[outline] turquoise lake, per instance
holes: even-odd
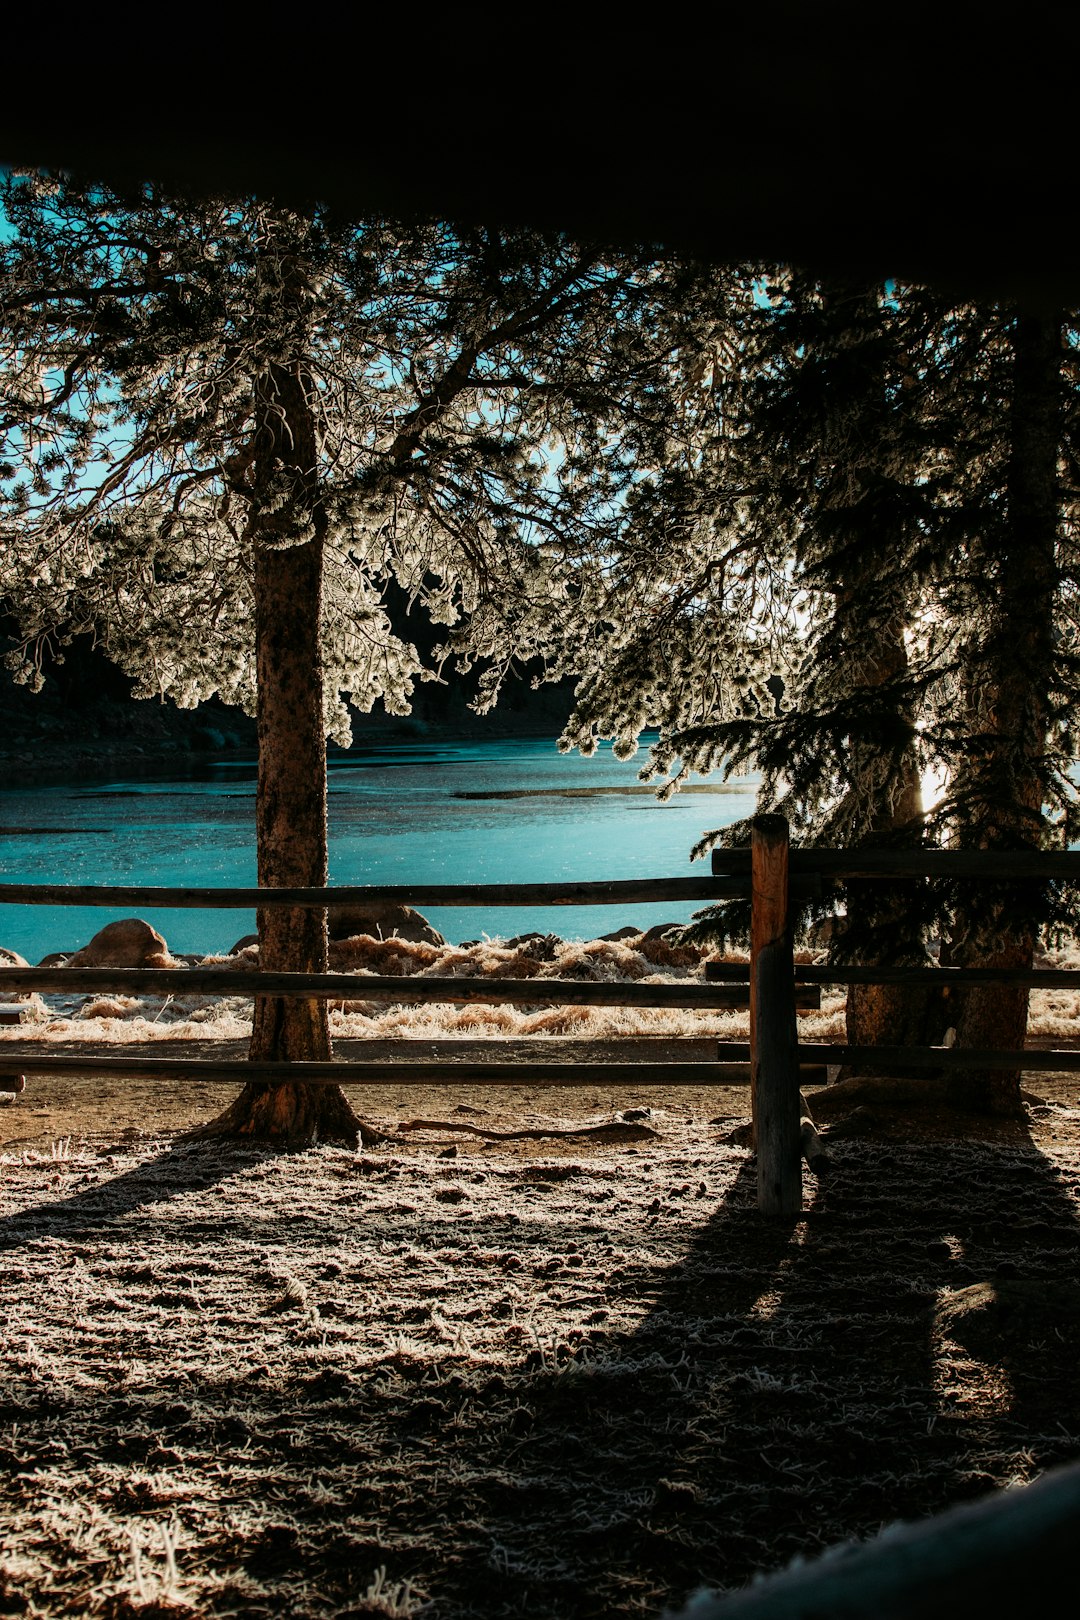
[[[752,814],[756,779],[694,778],[694,788],[661,805],[636,779],[646,754],[620,762],[604,744],[592,758],[559,754],[553,740],[530,738],[451,742],[426,741],[358,747],[331,760],[329,778],[330,883],[334,884],[533,882],[708,875],[706,862],[690,863],[688,852],[703,832]],[[0,791],[0,874],[9,882],[227,887],[256,884],[254,829],[255,764],[253,760],[204,765],[199,775],[99,780]],[[623,926],[689,919],[693,906],[662,905],[544,908],[424,908],[429,919],[452,941],[541,930],[586,939]],[[75,949],[118,913],[105,908],[0,906],[0,942],[34,963],[50,951]],[[176,952],[224,951],[255,926],[253,912],[139,908]]]

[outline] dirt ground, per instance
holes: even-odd
[[[721,1589],[899,1517],[917,1518],[1080,1456],[1080,1076],[1030,1074],[1027,1123],[978,1131],[957,1120],[899,1115],[834,1134],[828,1173],[806,1178],[800,1219],[766,1222],[755,1211],[753,1157],[729,1137],[749,1108],[746,1088],[382,1087],[353,1093],[359,1113],[394,1137],[374,1150],[321,1147],[297,1155],[184,1143],[176,1133],[218,1111],[232,1087],[33,1077],[25,1093],[0,1111],[0,1229],[4,1375],[0,1390],[0,1615],[430,1617],[437,1620],[655,1615],[702,1585]],[[474,1131],[585,1131],[591,1134],[485,1138]]]

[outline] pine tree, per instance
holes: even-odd
[[[952,545],[942,590],[957,636],[951,708],[936,716],[939,751],[949,764],[949,788],[936,815],[939,834],[957,847],[1008,850],[1038,849],[1074,837],[1080,829],[1072,771],[1076,758],[1073,717],[1080,692],[1075,619],[1075,493],[1069,494],[1070,419],[1075,432],[1065,312],[1031,313],[1008,306],[965,307],[952,312],[938,347],[934,397],[939,439],[950,447],[941,524]],[[953,961],[1029,970],[1041,930],[1075,922],[1075,895],[1064,888],[1002,882],[957,888],[948,950]],[[1019,1048],[1025,1043],[1029,992],[1022,986],[969,987],[953,1014],[960,1046]],[[967,1103],[1007,1112],[1019,1104],[1016,1071],[964,1072],[952,1088]]]
[[[936,487],[926,471],[908,312],[885,287],[872,281],[791,274],[762,333],[761,370],[750,400],[746,445],[762,465],[761,516],[786,536],[795,577],[806,592],[804,646],[798,668],[789,678],[787,711],[758,717],[768,808],[784,808],[804,842],[847,847],[918,846],[925,837],[922,777],[927,761],[918,721],[937,673],[932,659],[920,658],[915,630],[926,603],[925,525]],[[928,962],[925,884],[851,881],[844,887],[844,909],[831,937],[833,959],[920,966]],[[847,997],[847,1034],[852,1045],[915,1045],[940,1035],[936,998],[904,986],[852,986]]]
[[[1075,483],[1075,319],[956,304],[933,290],[778,270],[768,279],[747,269],[727,282],[727,305],[708,288],[678,355],[680,383],[658,413],[679,453],[653,463],[612,540],[580,646],[586,669],[565,742],[590,749],[604,735],[629,755],[647,725],[662,728],[642,776],[675,787],[692,771],[761,769],[759,808],[784,812],[801,844],[1036,848],[1077,833],[1074,710],[1080,695],[1076,626]],[[967,887],[916,882],[847,884],[830,946],[834,959],[919,965],[937,937],[955,960],[1028,967],[1040,927],[1075,920],[1075,898],[1060,885],[1039,896],[1023,885]],[[1023,1045],[1027,992],[982,992],[954,1000],[886,989],[849,994],[848,1037],[857,1044],[925,1043],[956,1023],[961,1045]],[[977,1106],[1016,1107],[1017,1075],[997,1075],[948,1088]],[[714,939],[746,927],[745,908],[725,904],[700,915],[698,936]],[[742,843],[749,829],[736,824],[702,842]],[[923,779],[944,783],[937,803],[922,804]]]
[[[667,455],[626,508],[593,612],[594,636],[583,631],[591,658],[566,739],[589,748],[598,735],[611,735],[628,752],[648,724],[662,727],[645,779],[669,772],[668,790],[694,770],[761,768],[760,807],[785,812],[802,843],[918,843],[923,837],[921,778],[927,760],[916,718],[935,665],[910,651],[926,569],[921,518],[934,486],[918,479],[920,442],[908,405],[910,382],[900,313],[882,286],[778,273],[766,303],[762,274],[746,269],[695,293],[705,313],[684,323],[681,394],[666,407]],[[909,894],[852,889],[840,946],[897,962],[926,961],[922,919]],[[853,1039],[887,1039],[912,1011],[897,998],[858,995],[850,1007]],[[739,907],[718,907],[699,933],[744,923]],[[742,841],[746,828],[728,828],[725,842]]]
[[[593,250],[524,233],[352,222],[259,201],[192,201],[151,186],[127,197],[59,177],[20,175],[8,181],[3,201],[17,235],[2,250],[5,546],[0,586],[26,637],[15,677],[38,682],[42,645],[89,629],[148,694],[192,705],[216,691],[258,713],[257,838],[260,885],[316,888],[326,883],[325,732],[349,741],[348,700],[406,712],[413,681],[435,675],[392,631],[381,597],[390,578],[448,627],[466,612],[491,629],[517,613],[517,644],[551,593],[549,550],[617,495],[627,471],[589,421],[589,397],[606,386],[602,369],[643,338],[638,270],[619,270]],[[354,1139],[359,1124],[339,1088],[250,1083],[218,1127],[296,1142],[329,1135]],[[324,1002],[257,997],[251,1057],[327,1059],[331,1049]],[[304,908],[265,907],[259,914],[261,963],[267,970],[325,971],[326,916]],[[514,657],[505,649],[486,674],[489,701]],[[552,478],[553,446],[565,470]]]

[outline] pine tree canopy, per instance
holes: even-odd
[[[1077,559],[1077,314],[964,303],[923,287],[765,265],[695,266],[651,253],[612,253],[536,234],[345,219],[258,202],[205,203],[147,187],[125,197],[49,175],[10,178],[3,202],[15,234],[2,249],[5,550],[0,589],[25,628],[17,678],[35,680],[41,638],[92,630],[148,692],[193,704],[213,691],[253,707],[253,553],[319,538],[323,547],[322,648],[327,729],[346,741],[349,702],[406,710],[414,681],[436,674],[391,627],[382,597],[391,578],[446,628],[446,652],[483,669],[480,703],[491,703],[515,661],[539,658],[546,676],[575,675],[578,702],[561,744],[589,751],[605,736],[628,758],[647,728],[660,729],[642,774],[669,794],[693,771],[760,769],[762,808],[783,810],[804,843],[963,842],[1029,846],[1076,837]],[[310,421],[310,448],[297,450],[290,388]]]
[[[612,414],[632,378],[646,397],[664,360],[646,318],[651,307],[649,263],[621,264],[589,248],[534,234],[338,220],[322,209],[303,214],[263,202],[206,203],[148,187],[126,197],[55,176],[10,176],[2,200],[14,233],[0,250],[3,346],[0,368],[0,454],[6,541],[0,586],[26,637],[15,678],[38,682],[46,642],[90,630],[138,681],[138,691],[193,705],[212,693],[254,707],[252,575],[254,548],[300,546],[318,532],[324,547],[323,647],[328,731],[346,743],[350,728],[344,701],[406,713],[414,680],[431,677],[412,646],[393,634],[381,597],[391,577],[447,627],[469,615],[490,665],[485,692],[492,698],[511,658],[541,651],[541,626],[553,621],[551,567],[621,499],[632,478],[634,423]],[[286,395],[292,390],[310,423],[310,443],[298,458]]]

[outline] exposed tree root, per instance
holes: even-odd
[[[428,1130],[461,1132],[490,1141],[560,1139],[589,1139],[616,1142],[659,1140],[660,1132],[642,1124],[619,1121],[579,1128],[537,1127],[506,1131],[495,1131],[456,1121],[418,1119],[400,1123],[397,1132]],[[392,1142],[393,1136],[384,1134],[379,1139]]]
[[[987,1100],[995,1105],[982,1108],[974,1106],[974,1097],[966,1086],[957,1086],[957,1076],[949,1074],[918,1077],[890,1075],[860,1075],[805,1093],[815,1119],[830,1120],[845,1115],[854,1107],[944,1109],[977,1117],[987,1114],[1019,1120],[1023,1118],[1024,1095],[1017,1088],[1014,1106],[1005,1107],[1005,1097],[999,1096]]]
[[[830,1160],[822,1138],[816,1130],[814,1122],[805,1114],[800,1123],[800,1148],[804,1159],[811,1173],[819,1178],[827,1174],[830,1167]]]
[[[801,1137],[808,1162],[812,1153],[818,1162],[810,1167],[816,1173],[826,1165],[825,1150],[830,1140],[882,1135],[895,1140],[909,1134],[918,1137],[959,1134],[1011,1139],[1027,1131],[1025,1105],[1040,1100],[1026,1092],[1016,1091],[1015,1108],[1006,1114],[1001,1107],[973,1108],[969,1091],[956,1088],[953,1075],[909,1076],[864,1074],[801,1093]],[[745,1122],[734,1125],[721,1139],[727,1145],[753,1147],[752,1124]],[[824,1127],[820,1135],[813,1129],[818,1122]]]
[[[232,1104],[214,1119],[185,1134],[188,1141],[231,1138],[248,1141],[262,1141],[292,1149],[306,1148],[318,1142],[337,1142],[352,1146],[374,1146],[389,1138],[359,1119],[340,1086],[292,1081],[271,1086],[251,1080]]]
[[[815,1120],[831,1120],[846,1114],[856,1107],[877,1105],[910,1107],[945,1106],[951,1103],[948,1083],[938,1076],[926,1076],[919,1078],[882,1075],[861,1075],[841,1080],[833,1085],[806,1091],[805,1100]]]

